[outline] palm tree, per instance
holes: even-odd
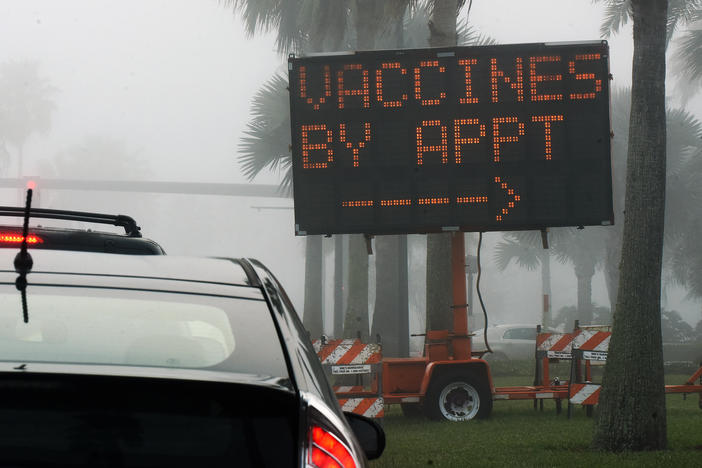
[[[660,296],[666,180],[665,50],[667,42],[668,4],[667,0],[631,0],[631,13],[633,20],[634,54],[632,73],[631,116],[628,147],[625,210],[620,280],[607,365],[605,369],[593,446],[606,451],[641,450],[661,450],[667,446],[666,421],[660,312]]]
[[[604,263],[605,241],[609,228],[597,227],[589,227],[578,230],[569,230],[567,235],[563,236],[558,242],[554,243],[554,249],[559,262],[572,264],[577,280],[577,318],[581,324],[593,324],[592,282],[595,272]]]
[[[426,316],[426,324],[427,330],[447,330],[452,328],[452,319],[451,310],[453,295],[451,273],[451,234],[449,233],[427,234]],[[444,46],[457,46],[457,14],[459,10],[457,0],[434,0],[431,9],[431,17],[427,23],[430,31],[429,40],[429,45],[433,47]]]
[[[673,59],[674,69],[677,75],[685,80],[681,87],[682,95],[680,100],[683,104],[687,101],[685,97],[699,90],[702,85],[702,37],[702,31],[699,27],[682,30],[685,26],[690,26],[702,19],[702,0],[669,0],[667,12],[666,47],[670,44],[671,40],[676,32],[683,30],[682,35]],[[601,25],[600,31],[603,38],[619,32],[621,28],[631,20],[632,16],[631,0],[594,0],[606,5],[605,16]]]
[[[451,234],[444,233],[440,234],[427,234],[426,313],[426,330],[433,330],[450,329],[452,325],[452,314],[450,313],[452,304],[451,255]],[[428,43],[430,47],[447,46],[457,46],[460,32],[463,38],[477,41],[475,45],[494,42],[490,38],[482,37],[464,23],[457,23],[457,16],[465,0],[434,0],[427,3],[427,8],[430,13],[430,17],[427,23],[429,34]]]
[[[14,146],[17,152],[17,161],[18,177],[22,177],[23,169],[23,151],[25,143],[35,133],[47,133],[51,124],[51,116],[55,108],[53,98],[58,91],[45,79],[39,75],[39,63],[30,61],[11,61],[0,64],[0,145],[5,153],[7,144]]]
[[[494,257],[499,270],[504,271],[513,260],[519,266],[533,272],[538,266],[541,272],[542,294],[544,301],[541,320],[542,326],[549,327],[552,321],[551,305],[551,275],[550,271],[551,249],[544,249],[540,232],[530,231],[516,231],[503,234],[503,240],[496,245]],[[549,245],[552,246],[556,243],[560,243],[564,237],[570,235],[570,229],[550,229],[548,236]]]
[[[698,0],[669,0],[667,11],[667,19],[665,43],[667,47],[676,31],[685,26],[694,23],[699,17],[699,11],[702,6],[702,1]],[[604,3],[606,6],[605,15],[600,28],[600,34],[604,37],[608,37],[612,34],[618,33],[622,27],[628,23],[632,18],[632,0],[594,0],[598,3]],[[702,53],[698,49],[697,54]]]
[[[404,356],[408,350],[403,348],[408,344],[408,336],[400,336],[407,333],[408,316],[409,312],[407,305],[408,295],[406,280],[408,273],[407,240],[406,236],[376,236],[376,296],[372,332],[373,336],[381,335],[384,347],[384,354],[388,356]],[[428,2],[423,4],[411,5],[405,10],[404,21],[397,21],[393,26],[381,31],[376,42],[380,48],[419,48],[428,46],[427,39],[430,33],[431,4]],[[458,44],[470,44],[476,45],[495,42],[488,37],[482,36],[467,26],[465,22],[459,22],[456,31]],[[444,313],[444,317],[451,323],[451,314]],[[450,269],[445,273],[450,275]],[[441,310],[431,308],[426,310]]]
[[[695,254],[692,250],[681,248],[686,242],[684,238],[695,237],[694,220],[699,208],[702,195],[702,189],[698,182],[702,174],[702,165],[695,156],[702,145],[702,123],[691,114],[683,109],[669,109],[666,113],[666,127],[667,131],[666,148],[667,156],[664,255],[664,265],[678,281],[685,286],[688,282],[682,265],[687,265],[686,256]],[[630,105],[631,93],[629,89],[614,90],[612,97],[612,126],[615,137],[612,146],[613,181],[615,225],[606,229],[605,246],[606,252],[604,269],[611,307],[614,308],[617,294],[623,225],[620,221],[624,211],[626,152],[628,141],[628,124],[630,117]],[[676,274],[676,264],[680,274]]]
[[[357,49],[373,49],[377,38],[384,29],[382,18],[403,18],[402,13],[410,1],[376,2],[372,0],[364,0],[329,2],[309,0],[268,0],[260,2],[235,0],[228,2],[241,12],[250,34],[263,30],[277,29],[277,47],[281,53],[348,49],[353,41]],[[288,147],[289,137],[289,106],[285,79],[279,75],[267,82],[254,99],[253,116],[240,146],[241,154],[240,158],[245,174],[251,179],[266,167],[284,171],[283,189],[291,189],[291,161]],[[350,297],[345,322],[345,336],[355,336],[359,332],[363,338],[368,335],[368,262],[364,238],[357,236],[349,242]],[[304,324],[314,337],[322,332],[321,289],[321,240],[314,236],[307,236]]]
[[[702,174],[702,144],[700,140],[702,136],[702,123],[695,121],[697,132],[696,146],[690,146],[686,152],[685,157],[681,159],[670,172],[669,179],[673,178],[677,187],[670,198],[684,203],[676,207],[671,199],[670,205],[674,207],[669,210],[670,218],[675,220],[677,229],[671,233],[666,251],[667,257],[666,265],[669,269],[673,280],[687,289],[689,297],[697,299],[702,298],[702,254],[699,245],[699,233],[702,226],[702,189],[699,184],[699,179]]]
[[[372,0],[358,0],[345,3],[348,18],[343,22],[337,21],[336,43],[348,46],[355,43],[356,49],[372,49],[377,45],[384,47],[400,47],[415,46],[418,37],[426,37],[428,30],[429,7],[416,5],[412,0],[401,0],[386,2],[376,2]],[[283,188],[290,189],[291,179],[289,154],[288,150],[289,132],[288,105],[285,77],[280,76],[270,79],[254,98],[253,116],[240,147],[240,161],[246,175],[252,179],[264,168],[284,171]],[[377,269],[381,274],[377,275],[376,311],[373,334],[379,333],[391,342],[397,341],[397,313],[408,313],[397,310],[397,292],[387,286],[388,279],[381,273],[394,271],[395,266],[404,260],[389,252],[395,252],[399,238],[395,236],[380,236],[376,239]],[[345,321],[345,336],[355,336],[360,331],[363,337],[367,335],[368,325],[367,290],[367,263],[365,244],[361,238],[350,241],[349,270],[351,275],[349,287],[350,292]],[[277,9],[269,19],[266,15],[265,3],[258,5],[248,5],[244,2],[233,2],[244,14],[251,33],[260,25],[269,29],[284,22],[282,9]],[[327,40],[329,36],[322,31],[310,32],[308,23],[304,23],[297,28],[287,28],[284,35],[279,29],[278,44],[281,51],[289,51],[294,45],[305,44],[315,36]],[[483,37],[463,24],[457,29],[460,42],[493,43],[491,39]],[[302,2],[318,14],[324,10],[312,6],[312,2]],[[392,21],[384,24],[380,18],[398,18],[406,21]],[[316,328],[321,330],[321,319]],[[306,305],[305,316],[310,315]]]

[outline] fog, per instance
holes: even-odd
[[[223,2],[196,0],[107,1],[103,0],[0,0],[0,62],[35,62],[40,76],[56,89],[50,130],[30,135],[23,148],[23,176],[43,178],[69,178],[234,183],[247,183],[237,162],[237,146],[246,124],[251,97],[276,70],[285,71],[285,59],[275,51],[273,35],[245,36],[240,19]],[[40,203],[43,207],[127,214],[136,217],[145,235],[159,242],[172,255],[248,256],[260,259],[273,270],[285,286],[299,312],[303,307],[304,239],[295,237],[291,199],[102,192],[42,191]],[[598,39],[603,8],[586,0],[535,0],[530,2],[474,1],[469,20],[477,29],[503,43],[576,41]],[[540,274],[513,266],[500,273],[493,260],[493,246],[501,240],[501,233],[487,233],[484,241],[482,291],[492,322],[539,323],[542,305]],[[610,40],[613,86],[622,88],[630,83],[631,35],[630,25]],[[576,303],[576,280],[571,266],[552,263],[552,311]],[[700,319],[700,304],[684,300],[685,292],[675,287],[667,289],[664,307],[677,310],[693,325]],[[333,258],[328,254],[325,263],[326,330],[331,330]],[[8,154],[0,166],[0,178],[18,177],[17,149],[8,144]],[[603,275],[598,271],[593,282],[593,302],[609,307]],[[412,307],[413,331],[421,331],[421,295]],[[256,184],[279,184],[280,173],[264,173],[255,179]],[[17,190],[0,189],[3,205],[18,204]],[[702,116],[699,96],[687,108],[698,117]],[[414,269],[423,260],[415,256],[412,260]],[[333,239],[324,239],[329,251]],[[421,236],[411,242],[421,244]]]

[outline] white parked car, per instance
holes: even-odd
[[[502,325],[489,326],[487,330],[487,337],[492,353],[487,353],[482,357],[488,361],[505,360],[518,360],[533,359],[535,355],[536,333],[536,325],[530,324],[500,324]],[[472,338],[472,351],[484,351],[486,348],[484,337],[484,329],[474,330],[474,335]]]

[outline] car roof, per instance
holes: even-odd
[[[532,323],[533,324],[524,324],[519,323],[515,324],[502,324],[490,325],[489,328],[532,328],[536,329],[536,325]]]
[[[234,259],[186,257],[158,255],[117,255],[93,252],[40,250],[28,249],[34,261],[32,269],[27,278],[31,285],[32,277],[41,274],[89,275],[99,277],[104,277],[106,282],[112,281],[107,278],[121,277],[142,278],[165,280],[177,280],[193,283],[192,289],[197,289],[196,284],[207,283],[248,287],[258,287],[258,282],[247,261]],[[13,265],[15,255],[19,252],[19,249],[0,249],[0,272],[16,274]]]

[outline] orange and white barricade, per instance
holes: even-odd
[[[351,412],[368,417],[377,418],[384,418],[384,404],[382,396],[382,348],[380,344],[366,344],[357,339],[344,339],[328,340],[322,339],[313,341],[313,346],[325,370],[333,376],[350,375],[356,376],[356,385],[338,385],[333,387],[343,411]],[[363,378],[366,374],[370,378],[370,382],[363,384]]]
[[[572,415],[571,404],[579,404],[587,407],[588,416],[592,414],[592,407],[598,403],[601,385],[592,381],[592,365],[604,365],[607,359],[609,344],[612,332],[607,328],[592,328],[579,330],[573,341],[572,348],[573,357],[571,367],[571,374],[569,386],[569,397],[568,416]],[[585,367],[583,374],[583,362]]]
[[[590,405],[594,405],[598,403],[599,396],[601,388],[600,384],[585,383],[581,384],[574,383],[570,385],[569,398],[569,402],[573,404]]]

